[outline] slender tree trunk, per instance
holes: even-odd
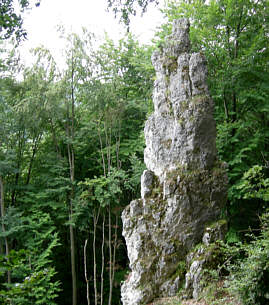
[[[116,258],[116,254],[118,238],[117,229],[118,231],[118,215],[116,215],[115,229],[114,234],[113,252],[113,256],[112,269],[112,289],[113,287],[115,275],[115,268]]]
[[[100,131],[100,128],[98,128],[98,132],[101,152],[103,168],[104,176],[107,177],[111,172],[112,167],[114,164],[114,160],[112,156],[112,139],[114,136],[112,129],[113,125],[109,114],[107,114],[106,120],[104,123],[104,146],[103,144]],[[117,223],[118,219],[116,219],[115,235],[113,239],[112,234],[112,225],[111,204],[109,203],[107,207],[108,211],[108,247],[109,279],[109,292],[108,301],[107,305],[112,305],[113,288],[115,272],[116,251],[117,243]],[[105,231],[105,215],[103,221],[102,254],[102,259],[101,282],[101,305],[103,305],[104,300],[103,297],[103,284],[104,280],[103,276],[105,263],[104,253]],[[118,134],[116,130],[116,160],[115,164],[118,170],[120,169],[121,165],[119,157],[120,143],[120,124],[119,127]],[[103,147],[107,148],[104,153]]]
[[[17,190],[16,192],[17,188],[16,187],[18,186],[19,180],[19,173],[20,172],[18,172],[17,172],[15,176],[15,181],[14,186],[11,197],[12,205],[13,206],[15,206],[16,200]],[[20,169],[20,165],[18,165],[18,171],[19,171]]]
[[[73,305],[76,305],[77,303],[77,286],[76,275],[75,256],[75,244],[74,229],[72,224],[71,223],[69,227],[70,229],[70,243],[71,259],[71,263],[72,281],[72,289],[73,293],[72,300]],[[71,202],[70,213],[70,221],[72,221],[72,217],[73,213],[72,208],[72,204]]]
[[[114,236],[113,245],[113,253],[112,250],[112,238],[111,233],[112,235],[111,222],[111,213],[109,210],[109,251],[110,255],[109,274],[109,281],[110,285],[109,296],[109,303],[107,304],[111,305],[112,303],[113,287],[114,283],[115,271],[116,253],[117,243],[117,233],[118,221],[118,217],[116,214],[116,219]]]
[[[25,134],[25,130],[23,130],[19,132],[18,148],[17,163],[17,172],[15,176],[15,181],[11,197],[12,206],[15,206],[18,193],[18,188],[20,176],[20,171],[22,163],[23,155],[23,150],[25,142],[25,138],[26,138]]]
[[[94,211],[94,215],[93,224],[94,225],[93,230],[93,250],[94,268],[94,287],[95,301],[95,305],[99,304],[98,303],[98,299],[97,282],[97,270],[96,253],[96,229],[99,217],[100,212],[100,208],[99,206],[98,211],[96,215],[96,211]]]
[[[0,239],[0,254],[1,254],[5,253],[3,241]]]
[[[229,120],[229,113],[228,109],[227,98],[225,88],[223,91],[223,102],[225,114],[226,122],[230,121]]]
[[[32,155],[30,161],[27,175],[26,184],[27,185],[28,185],[30,181],[32,168],[36,153],[38,146],[39,141],[41,140],[42,136],[40,133],[36,138],[35,138],[33,147],[32,151]]]
[[[0,178],[0,204],[1,208],[2,226],[2,232],[5,233],[6,231],[5,225],[4,222],[5,211],[4,200],[4,185],[1,175]],[[8,240],[7,236],[4,237],[5,243],[5,254],[7,258],[8,261],[9,259],[9,247]],[[11,282],[11,273],[9,269],[7,272],[7,283],[10,284]]]
[[[96,226],[95,215],[94,217],[94,224],[93,241],[93,252],[94,268],[94,289],[95,301],[95,305],[97,305],[98,300],[97,283],[96,266]]]
[[[111,156],[111,149],[112,137],[111,126],[106,126],[108,125],[104,124],[105,137],[106,141],[106,147],[107,163],[107,174],[109,174],[111,170],[112,163]]]
[[[99,305],[103,305],[103,301],[104,285],[104,271],[105,259],[104,252],[105,236],[105,214],[103,214],[102,231],[102,244],[101,248],[102,254],[102,258],[101,275],[101,304]]]
[[[112,262],[113,258],[112,253],[112,241],[111,218],[111,208],[109,204],[108,216],[109,226],[109,242],[108,240],[109,246],[109,300],[108,305],[111,305],[112,301],[112,293],[113,287],[112,274]]]
[[[72,56],[71,79],[71,116],[70,118],[69,105],[68,101],[66,104],[67,116],[66,131],[66,135],[68,139],[67,147],[68,155],[69,166],[70,176],[71,190],[69,200],[70,209],[69,210],[69,219],[72,223],[73,213],[73,203],[75,196],[75,165],[74,140],[74,134],[75,108],[74,85],[74,71],[73,54]],[[75,244],[75,239],[74,228],[71,222],[70,224],[70,241],[71,261],[72,283],[72,305],[77,305],[77,282],[76,275]]]
[[[116,136],[116,155],[117,167],[118,171],[121,167],[121,164],[119,156],[120,149],[121,137],[121,132],[120,134],[121,127],[119,122],[119,125],[118,136]]]
[[[104,154],[103,149],[103,145],[101,135],[99,128],[99,125],[98,128],[98,133],[100,145],[101,154],[102,158],[103,172],[104,176],[106,176],[106,168]]]
[[[87,301],[87,305],[90,305],[89,287],[89,280],[87,274],[87,247],[88,239],[85,240],[84,249],[84,272],[86,284],[87,293],[86,291]]]
[[[70,243],[71,259],[71,263],[72,283],[72,287],[73,295],[72,299],[73,301],[73,305],[77,305],[77,286],[76,275],[75,254],[75,243],[74,228],[72,223],[71,222],[69,226],[70,232]],[[68,145],[68,155],[69,159],[70,173],[71,191],[69,197],[69,221],[72,222],[73,215],[73,211],[74,189],[74,153],[73,149],[69,143]]]

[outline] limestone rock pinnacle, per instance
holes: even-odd
[[[126,241],[131,271],[130,277],[122,286],[121,292],[123,305],[143,305],[158,297],[175,295],[184,279],[186,271],[186,257],[193,247],[202,241],[206,228],[220,219],[221,210],[225,207],[227,179],[224,165],[217,160],[216,142],[216,128],[213,116],[214,104],[209,94],[206,82],[207,73],[205,57],[199,53],[190,53],[189,28],[189,23],[187,19],[174,20],[172,33],[168,38],[162,51],[155,52],[152,57],[153,65],[156,71],[156,78],[153,95],[154,111],[147,121],[144,129],[146,144],[144,158],[147,169],[141,177],[141,199],[132,201],[122,214],[123,226],[123,234]],[[189,275],[189,287],[192,287],[191,275]]]

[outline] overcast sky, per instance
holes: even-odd
[[[23,45],[22,50],[22,57],[27,58],[28,49],[42,45],[50,49],[53,53],[57,54],[58,50],[62,48],[57,29],[57,25],[63,25],[67,30],[79,33],[82,27],[86,27],[89,31],[101,36],[106,32],[112,40],[117,40],[123,36],[124,32],[124,27],[118,24],[118,20],[115,19],[112,11],[107,12],[107,0],[42,0],[40,6],[28,11],[24,16],[24,26],[28,34],[28,39]],[[158,9],[151,3],[147,13],[143,17],[137,16],[131,21],[131,32],[135,34],[142,43],[150,42],[154,35],[155,28],[162,23],[162,16]]]

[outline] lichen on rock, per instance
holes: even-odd
[[[216,131],[215,122],[213,117],[214,105],[207,88],[206,79],[207,72],[205,59],[201,53],[190,53],[189,29],[189,23],[187,19],[174,20],[172,34],[167,38],[167,42],[162,51],[155,52],[151,58],[156,71],[156,78],[153,95],[154,111],[147,121],[144,129],[146,144],[144,158],[147,169],[141,177],[141,199],[132,201],[122,214],[123,226],[123,232],[126,242],[130,264],[131,274],[122,286],[121,291],[123,305],[139,305],[146,304],[156,298],[174,296],[183,284],[186,272],[188,285],[185,287],[193,292],[195,297],[199,292],[198,286],[199,271],[203,264],[198,262],[196,267],[187,263],[187,256],[197,244],[210,242],[223,237],[224,225],[209,230],[211,224],[217,222],[220,218],[226,202],[227,184],[226,168],[217,158],[216,143]],[[194,269],[192,273],[181,266]]]

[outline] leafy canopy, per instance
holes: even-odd
[[[18,42],[19,41],[26,38],[26,32],[23,28],[23,22],[21,14],[24,10],[30,7],[30,2],[27,0],[19,0],[18,3],[20,11],[21,12],[17,12],[14,7],[14,1],[12,0],[0,0],[0,40],[6,40],[14,35]],[[38,6],[40,5],[40,0],[38,0],[35,5]]]

